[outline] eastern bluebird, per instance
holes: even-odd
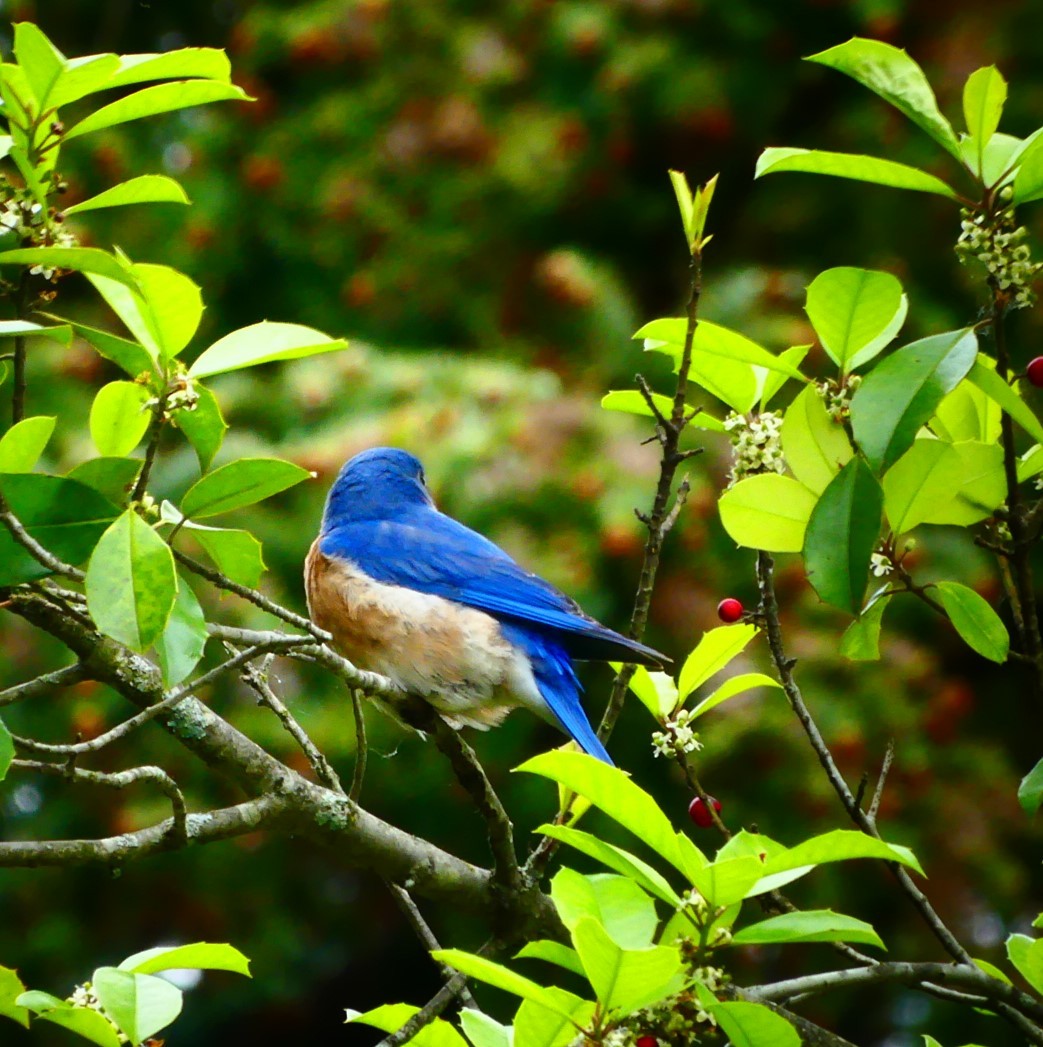
[[[483,729],[496,725],[516,706],[524,706],[563,729],[588,753],[608,763],[612,762],[585,715],[572,659],[622,661],[660,667],[668,658],[599,624],[551,584],[523,569],[498,546],[435,508],[419,460],[400,449],[372,448],[347,461],[328,494],[320,531],[305,561],[305,579],[309,612],[315,624],[331,633],[337,648],[359,668],[377,672],[426,700],[454,726],[468,725]]]

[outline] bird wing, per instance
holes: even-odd
[[[323,554],[348,559],[376,581],[438,596],[487,612],[495,617],[533,626],[551,632],[572,657],[593,660],[618,660],[658,666],[670,661],[664,655],[612,631],[585,614],[576,603],[549,583],[521,567],[494,543],[435,509],[421,507],[397,520],[351,522],[332,526],[319,539]]]

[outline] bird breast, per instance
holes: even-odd
[[[332,634],[336,648],[357,667],[382,674],[412,694],[424,697],[453,724],[486,728],[498,724],[515,705],[528,705],[543,716],[547,709],[534,680],[528,657],[503,637],[498,622],[488,614],[443,598],[376,581],[347,559],[324,555],[315,541],[305,563],[306,592],[310,615],[315,624]]]

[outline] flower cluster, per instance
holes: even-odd
[[[29,246],[74,246],[77,242],[75,234],[57,224],[59,219],[50,217],[39,202],[35,201],[27,191],[15,189],[9,185],[3,185],[4,196],[0,205],[0,245],[6,248]],[[55,268],[35,264],[29,272],[49,280],[54,276]]]
[[[66,1002],[79,1007],[88,1008],[97,1012],[110,1021],[114,1035],[121,1044],[129,1042],[128,1037],[117,1028],[102,1008],[90,982],[86,982],[75,987]]]
[[[724,427],[731,435],[731,440],[734,450],[734,460],[729,476],[729,486],[750,475],[769,472],[783,473],[785,465],[781,444],[782,412],[766,412],[750,417],[733,412],[724,419]]]
[[[850,403],[855,392],[860,385],[862,380],[860,375],[849,374],[845,376],[842,384],[830,379],[815,384],[815,388],[833,421],[839,424],[844,422],[850,417]]]
[[[1011,308],[1023,308],[1033,305],[1036,297],[1031,288],[1031,284],[1043,265],[1032,261],[1030,248],[1025,241],[1028,235],[1025,226],[1015,226],[1012,208],[991,216],[966,209],[961,209],[961,232],[956,245],[956,253],[962,264],[974,259],[984,265],[996,286],[1011,297]]]
[[[894,571],[894,565],[891,556],[884,552],[875,552],[871,555],[870,562],[870,568],[874,577],[881,578],[889,576]]]
[[[702,745],[697,734],[691,726],[694,715],[691,710],[680,709],[673,718],[665,721],[664,730],[653,732],[652,741],[655,756],[682,757],[686,754],[702,749]]]

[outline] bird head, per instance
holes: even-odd
[[[340,471],[327,497],[322,524],[324,533],[344,523],[365,520],[389,519],[408,507],[433,506],[433,500],[426,487],[422,465],[416,457],[400,449],[377,447],[362,452],[347,461]]]

